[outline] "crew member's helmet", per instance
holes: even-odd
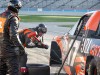
[[[22,6],[22,4],[20,0],[10,0],[10,2],[8,8],[8,9],[15,10],[18,12],[18,11]]]
[[[40,24],[36,27],[37,31],[38,32],[46,33],[47,32],[47,28],[44,24]]]

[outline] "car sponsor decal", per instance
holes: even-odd
[[[81,41],[77,41],[76,39],[76,42],[75,42],[73,47],[69,54],[67,59],[66,62],[68,65],[73,66],[74,64],[75,58],[77,54]],[[69,47],[70,47],[73,41],[72,39],[69,45]]]
[[[91,48],[90,52],[89,50],[90,55],[91,55],[95,56],[100,57],[100,46],[94,44]]]
[[[82,52],[87,53],[89,53],[89,49],[92,41],[92,39],[83,38],[82,45],[81,53]]]

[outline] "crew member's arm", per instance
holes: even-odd
[[[43,48],[48,49],[48,45],[43,44],[40,39],[37,38],[34,32],[32,32],[32,33],[28,35],[28,39],[29,38],[31,37],[31,41],[35,44],[35,46],[39,48]]]
[[[36,45],[31,39],[30,37],[29,39],[27,35],[29,34],[27,34],[25,37],[25,43],[27,48],[32,48],[36,47]]]
[[[33,39],[31,39],[27,37],[26,36],[25,44],[26,42],[26,47],[29,48],[34,48],[35,47],[48,49],[48,45],[46,45],[39,41],[35,39],[34,38],[34,42],[33,43]]]
[[[50,47],[48,45],[41,43],[43,42],[38,42],[37,47],[39,48],[43,48],[48,49]]]
[[[10,38],[14,44],[16,46],[20,48],[20,49],[24,49],[24,47],[23,47],[19,38],[17,32],[19,25],[19,21],[17,17],[12,17],[14,18],[10,19]]]

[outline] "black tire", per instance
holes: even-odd
[[[95,60],[93,59],[92,59],[89,65],[88,74],[89,75],[99,75],[97,67],[97,64]]]
[[[60,47],[58,45],[55,41],[52,41],[51,46],[50,59],[50,66],[53,65],[57,65],[62,64],[62,60],[61,57],[62,59]]]
[[[27,64],[28,71],[28,75],[50,75],[50,67],[48,65],[40,64]]]

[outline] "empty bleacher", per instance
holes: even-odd
[[[100,1],[99,3],[93,6],[92,9],[93,9],[96,10],[94,9],[100,10]]]
[[[99,9],[100,5],[100,0],[21,0],[23,4],[22,10],[23,9],[35,9],[42,8],[44,10],[75,10],[73,9],[78,10],[88,10],[86,9],[91,10],[99,10],[100,8]],[[8,2],[11,0],[0,0],[0,8],[6,8],[8,4]]]
[[[47,9],[58,10],[58,7],[60,7],[65,3],[70,2],[67,0],[57,0],[57,1],[48,6],[47,5]],[[46,7],[45,6],[45,8],[46,8]]]

